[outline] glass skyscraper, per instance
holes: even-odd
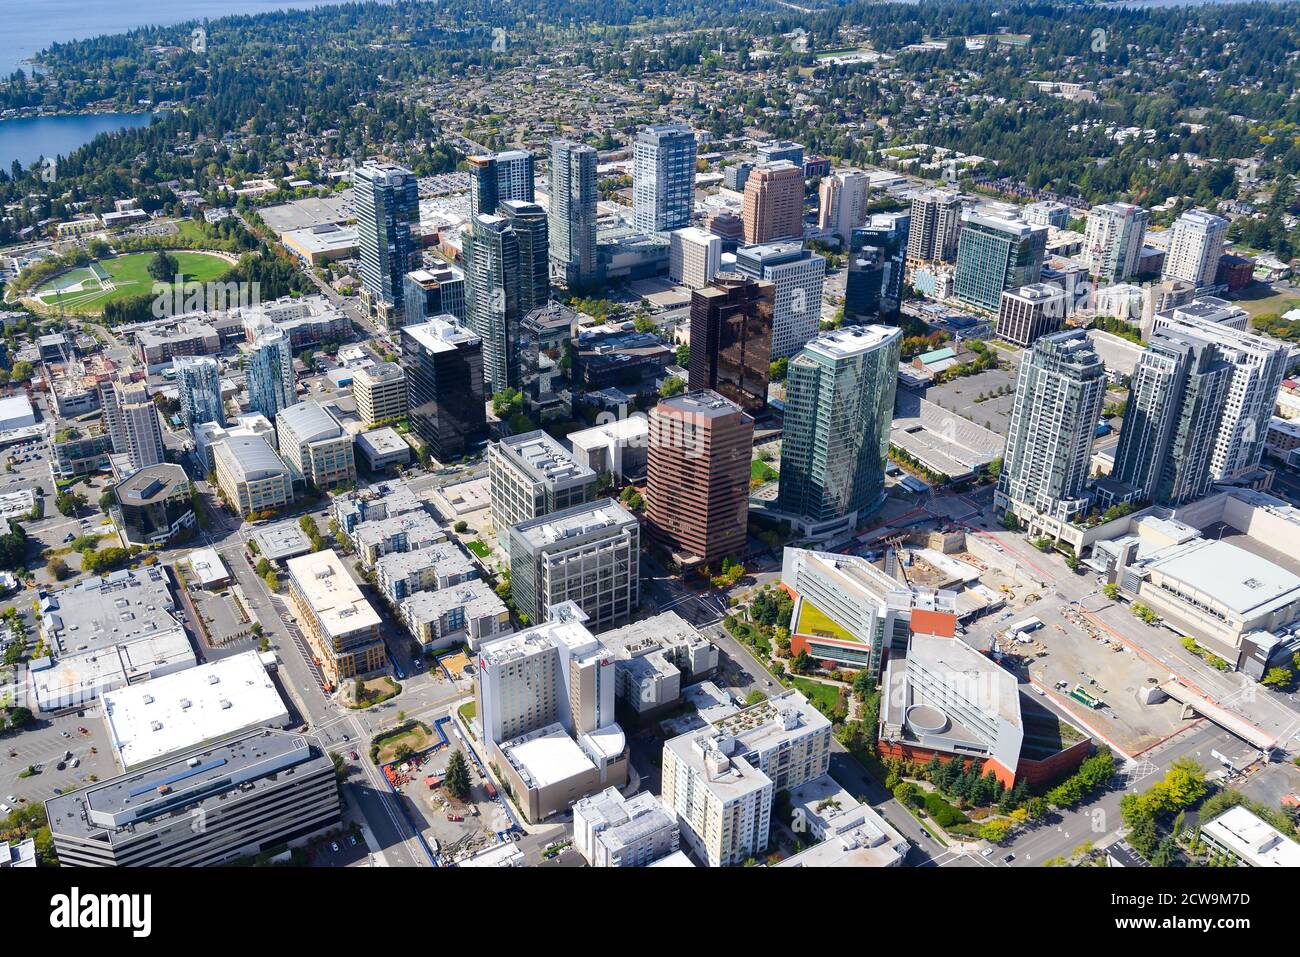
[[[362,283],[361,300],[386,330],[391,330],[401,325],[405,316],[403,277],[420,265],[418,243],[413,231],[419,220],[418,180],[410,170],[392,163],[368,163],[354,171],[354,192],[357,223],[359,271]]]
[[[693,201],[693,190],[697,152],[695,134],[688,128],[679,124],[649,126],[639,132],[634,143],[633,199],[633,227],[642,233],[661,233],[689,226]]]
[[[219,363],[211,357],[184,356],[174,359],[173,364],[177,374],[176,378],[182,418],[186,428],[192,432],[195,426],[208,422],[214,422],[224,427],[226,422],[221,394]]]
[[[523,150],[512,150],[499,153],[475,155],[468,158],[470,170],[470,217],[497,214],[500,203],[510,200],[534,202],[534,158],[530,152]]]
[[[279,411],[296,403],[297,399],[290,339],[281,329],[264,333],[257,338],[245,362],[246,382],[250,408],[273,422]]]
[[[598,196],[596,182],[597,151],[590,146],[557,139],[551,143],[550,178],[551,199],[549,229],[550,259],[556,275],[570,288],[586,285],[595,279],[596,267],[597,205]]]
[[[425,323],[403,327],[401,331],[401,364],[406,376],[410,423],[415,432],[427,443],[431,455],[441,463],[464,454],[468,442],[478,437],[485,429],[485,404],[483,369],[482,340],[463,326],[436,317]]]
[[[1040,280],[1048,227],[1031,225],[996,207],[984,206],[963,212],[954,277],[954,294],[959,301],[997,313],[1003,290],[1035,284]]]

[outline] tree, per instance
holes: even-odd
[[[979,827],[979,834],[982,839],[994,844],[1001,843],[1009,834],[1012,828],[1012,821],[1000,818],[986,822]]]
[[[1295,673],[1288,668],[1280,667],[1274,667],[1269,669],[1265,676],[1261,679],[1261,683],[1266,686],[1280,689],[1288,687],[1293,681],[1295,677]]]
[[[454,798],[462,801],[467,800],[470,794],[470,779],[468,765],[463,753],[458,748],[450,756],[446,771],[444,784],[449,794]]]
[[[788,358],[783,357],[770,363],[769,370],[769,377],[772,382],[781,382],[786,379],[788,372],[788,366],[789,362]]]
[[[677,376],[669,376],[664,382],[660,389],[660,397],[667,398],[686,392],[686,381]]]
[[[1118,586],[1112,583],[1108,583],[1102,588],[1103,593],[1107,599],[1113,601],[1118,599],[1120,592]]]
[[[85,506],[87,500],[82,494],[64,491],[59,493],[55,499],[56,508],[63,516],[74,516],[80,508]]]
[[[160,283],[171,283],[179,273],[180,269],[178,260],[167,251],[158,251],[151,258],[148,264],[147,271],[151,278]]]
[[[454,523],[454,531],[458,533],[465,533],[468,529],[468,522],[461,520]]]
[[[50,560],[47,566],[47,571],[54,577],[56,581],[63,581],[71,574],[71,570],[64,560],[56,557]]]
[[[98,499],[98,506],[101,512],[108,515],[113,505],[117,504],[117,497],[114,489],[110,488],[103,492]]]
[[[676,351],[676,364],[684,368],[688,368],[690,361],[690,348],[689,344],[684,343],[678,345]]]

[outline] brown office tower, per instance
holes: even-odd
[[[744,241],[748,245],[762,244],[782,239],[803,239],[804,185],[802,169],[787,161],[778,161],[756,168],[746,180],[743,202]]]
[[[753,439],[753,420],[736,404],[709,390],[690,392],[661,401],[650,413],[647,494],[647,531],[654,540],[670,550],[681,564],[703,563],[718,571],[724,558],[744,559],[746,552],[749,485]]]
[[[690,315],[690,344],[689,387],[692,391],[713,390],[756,417],[766,409],[771,357],[775,293],[775,283],[728,273],[716,276],[709,286],[693,291]]]

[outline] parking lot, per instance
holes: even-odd
[[[0,801],[15,807],[22,803],[38,803],[55,796],[56,792],[74,790],[98,780],[105,780],[120,773],[113,757],[107,731],[97,706],[63,716],[48,718],[38,715],[32,725],[16,733],[0,738]],[[31,766],[41,767],[40,771],[25,777],[20,776]],[[72,759],[64,758],[68,751],[72,752]],[[79,728],[85,728],[88,734],[83,734]]]
[[[930,385],[923,396],[931,402],[1002,435],[1007,435],[1009,418],[1013,405],[1017,370],[1012,363],[1010,368],[991,369],[972,376],[955,379],[940,385]],[[981,401],[980,395],[988,397]]]

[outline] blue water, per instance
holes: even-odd
[[[100,133],[148,125],[153,114],[106,114],[80,114],[9,119],[0,121],[0,168],[8,170],[16,158],[26,169],[42,157],[49,158],[68,155],[78,147],[88,142]]]

